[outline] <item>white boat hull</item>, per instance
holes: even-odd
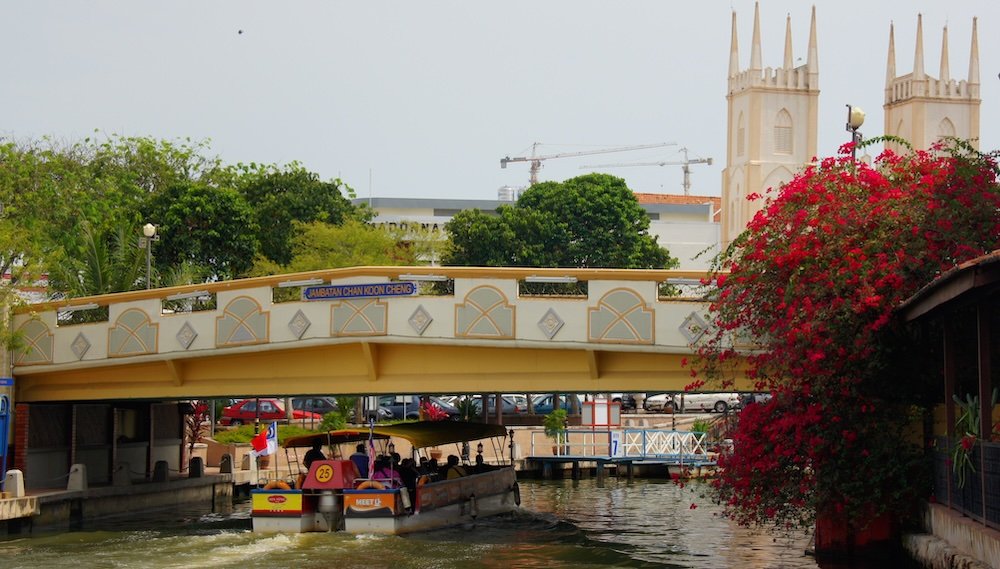
[[[474,521],[478,519],[512,511],[521,503],[514,469],[508,467],[484,473],[426,484],[418,487],[414,503],[410,504],[407,489],[380,489],[344,490],[335,496],[336,512],[320,505],[322,495],[298,490],[254,490],[252,494],[253,508],[252,515],[254,532],[271,533],[296,533],[343,530],[350,533],[399,534],[432,530]]]

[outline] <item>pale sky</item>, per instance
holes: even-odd
[[[529,165],[519,162],[500,169],[501,157],[529,155],[532,142],[541,142],[540,153],[551,154],[676,141],[675,147],[544,161],[541,180],[561,180],[585,173],[582,165],[682,159],[677,148],[689,147],[691,158],[714,158],[714,165],[692,164],[693,194],[719,195],[726,141],[726,90],[732,10],[737,12],[741,68],[748,67],[754,2],[635,0],[624,2],[575,0],[451,1],[159,1],[5,1],[0,24],[4,56],[0,136],[17,139],[47,136],[68,140],[113,133],[171,139],[210,139],[212,151],[226,162],[302,163],[325,178],[342,177],[360,196],[495,199],[498,187],[526,185]],[[846,103],[861,106],[868,114],[863,134],[882,135],[888,25],[895,20],[897,74],[912,71],[917,15],[923,13],[925,70],[938,77],[943,26],[948,25],[951,77],[967,78],[972,16],[979,16],[982,149],[1000,149],[1000,4],[995,0],[847,0],[817,3],[820,86],[820,155],[832,155],[845,140]],[[763,66],[782,64],[786,13],[792,17],[794,57],[805,62],[811,5],[805,1],[761,1]],[[682,193],[680,166],[604,169],[623,178],[637,192]]]

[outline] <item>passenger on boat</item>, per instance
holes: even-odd
[[[475,460],[475,464],[472,469],[476,474],[490,471],[494,469],[494,466],[485,463],[484,458],[482,454],[478,454]]]
[[[359,478],[369,478],[368,465],[368,457],[365,451],[365,443],[359,443],[356,447],[356,452],[352,454],[349,458],[356,466]]]
[[[447,464],[442,473],[441,478],[450,480],[467,475],[467,471],[459,463],[459,457],[455,455],[449,455],[447,459]]]
[[[432,477],[439,477],[441,473],[441,469],[439,467],[438,462],[436,458],[431,458],[427,463],[427,470],[426,474],[430,475]]]
[[[399,471],[400,476],[404,484],[411,492],[415,490],[417,479],[422,475],[417,469],[412,458],[402,459],[400,464]]]
[[[326,457],[322,451],[322,441],[319,440],[314,441],[311,449],[306,453],[303,462],[307,470],[315,460],[325,460]]]
[[[403,486],[403,481],[398,471],[393,468],[389,458],[380,454],[375,463],[375,471],[370,478],[380,482],[388,488],[399,488]]]

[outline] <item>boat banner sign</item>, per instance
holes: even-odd
[[[417,288],[415,282],[386,282],[382,283],[314,286],[303,289],[303,300],[334,300],[369,297],[400,296],[408,296],[416,294]]]

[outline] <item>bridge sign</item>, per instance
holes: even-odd
[[[0,377],[0,387],[13,387],[14,385],[14,380],[13,378],[5,377]]]
[[[418,289],[415,282],[384,282],[383,283],[340,285],[331,285],[308,287],[303,290],[303,300],[336,300],[353,298],[415,295]]]

